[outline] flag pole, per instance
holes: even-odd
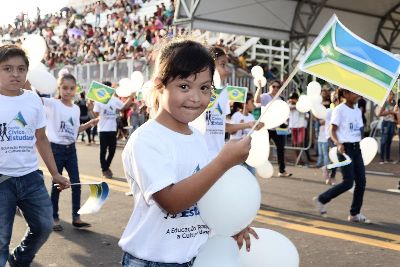
[[[293,70],[286,80],[277,93],[270,102],[271,103],[277,99],[283,91],[288,85],[289,83],[293,78],[299,69],[299,65],[301,64],[297,64],[297,66]],[[263,116],[271,105],[267,105],[264,111],[260,116],[250,131],[247,135],[248,136],[250,136],[254,131],[257,126],[261,120]]]

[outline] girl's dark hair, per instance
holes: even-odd
[[[209,52],[212,58],[215,60],[219,57],[222,56],[226,56],[226,55],[225,51],[221,48],[216,46],[212,46],[209,48]]]
[[[297,99],[298,100],[299,99],[299,95],[295,92],[293,92],[289,97],[289,99]]]
[[[63,73],[59,75],[57,82],[58,86],[60,86],[64,80],[72,80],[76,85],[76,79],[72,74],[68,73]],[[61,96],[59,90],[58,91],[57,99],[61,99]]]
[[[18,46],[16,45],[10,44],[6,44],[8,45],[4,45],[0,46],[0,63],[1,63],[15,57],[21,57],[24,61],[27,67],[29,67],[29,61],[27,56],[24,50]]]
[[[73,83],[77,83],[76,79],[72,74],[68,73],[63,73],[65,74],[60,75],[58,79],[58,85],[59,85],[65,80],[71,80],[75,82]]]
[[[344,93],[348,91],[347,89],[339,88],[337,88],[336,91],[336,93],[339,99],[345,98],[344,97]]]
[[[211,77],[213,77],[215,69],[214,61],[204,46],[197,42],[189,40],[185,40],[183,41],[172,41],[164,46],[159,53],[156,64],[157,68],[155,76],[161,80],[161,85],[166,86],[168,83],[176,78],[186,78],[192,75],[195,75],[209,68]]]
[[[248,92],[246,98],[246,103],[251,100],[254,99],[254,95],[252,93]]]
[[[274,83],[278,83],[281,88],[282,84],[280,80],[275,79],[275,80],[270,81],[269,85],[272,85]]]

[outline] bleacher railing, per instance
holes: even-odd
[[[61,69],[68,69],[68,71],[76,77],[77,81],[82,87],[87,89],[92,81],[96,81],[100,82],[105,81],[109,81],[113,83],[116,83],[123,78],[129,78],[134,71],[142,71],[145,81],[150,80],[153,69],[153,66],[148,64],[147,60],[143,58],[139,60],[125,59],[123,60],[106,62],[96,63],[81,64],[73,66],[71,65],[67,65],[51,71],[56,78]],[[253,79],[250,74],[244,73],[244,71],[236,71],[232,65],[231,75],[227,79],[227,83],[231,85],[242,86],[248,87],[252,91],[254,91]]]

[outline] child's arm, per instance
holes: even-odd
[[[86,129],[96,126],[99,120],[99,118],[94,118],[96,119],[92,119],[84,124],[81,124],[78,131],[79,133],[86,130]]]
[[[44,128],[37,129],[35,133],[36,139],[37,139],[36,144],[37,149],[44,162],[50,173],[51,174],[53,183],[58,184],[59,184],[58,188],[61,190],[65,189],[70,187],[70,183],[68,179],[59,174],[50,145],[50,144],[45,133],[45,128],[43,127]]]
[[[336,130],[337,132],[338,126],[334,124],[331,124],[330,131],[330,135],[333,142],[337,147],[339,153],[340,152],[341,154],[345,153],[344,147],[343,144],[340,143],[337,137]]]
[[[246,137],[238,141],[231,141],[227,143],[217,157],[206,166],[198,172],[175,184],[172,184],[153,194],[155,200],[163,209],[172,214],[176,214],[190,207],[196,203],[212,186],[227,170],[234,166],[243,162],[247,159],[250,148],[251,141],[251,137]]]

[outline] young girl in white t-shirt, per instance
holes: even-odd
[[[200,43],[186,40],[182,41],[173,41],[164,45],[158,55],[153,81],[156,104],[152,106],[158,108],[156,116],[141,126],[131,135],[122,155],[125,174],[130,185],[134,196],[134,210],[119,242],[124,252],[122,266],[167,266],[192,266],[199,249],[207,241],[209,229],[202,220],[196,203],[228,169],[235,165],[240,164],[247,158],[250,148],[251,137],[246,137],[238,141],[227,143],[215,159],[209,162],[208,150],[203,135],[187,124],[202,114],[209,104],[213,88],[214,60]],[[251,228],[246,228],[236,236],[240,247],[245,237],[246,241],[250,233],[257,236]]]
[[[42,98],[46,113],[47,119],[47,135],[51,145],[52,150],[58,170],[61,174],[65,168],[69,176],[71,183],[80,183],[78,167],[78,163],[75,145],[78,133],[96,125],[99,119],[93,119],[80,126],[80,110],[78,106],[73,103],[74,97],[76,93],[76,80],[74,76],[68,73],[64,73],[59,77],[58,82],[59,98]],[[90,224],[83,222],[77,212],[80,208],[81,188],[80,184],[71,186],[72,194],[72,225],[78,228],[90,227]],[[51,198],[53,206],[54,231],[62,231],[63,229],[60,223],[58,211],[59,209],[58,205],[60,192],[53,186],[51,192]]]
[[[254,102],[254,97],[252,93],[248,93],[246,97],[246,103],[242,104],[242,108],[238,111],[233,114],[231,118],[231,122],[234,124],[238,124],[249,123],[249,126],[253,124],[255,122],[255,118],[251,112],[253,111],[255,107]],[[238,131],[231,134],[230,139],[233,140],[238,140],[244,137],[250,132],[251,128],[252,127],[249,127],[242,130],[238,130]],[[253,167],[244,162],[243,165],[245,167],[254,175],[256,174],[256,169]],[[264,125],[261,121],[257,126],[256,129],[257,130],[261,129]]]
[[[338,152],[338,157],[339,161],[345,161],[344,153],[348,155],[352,161],[349,165],[341,167],[343,178],[342,182],[335,185],[314,199],[320,214],[326,216],[325,204],[329,202],[333,199],[352,188],[355,182],[355,187],[353,195],[353,199],[350,210],[350,214],[347,220],[354,222],[369,223],[370,221],[360,212],[362,206],[366,183],[365,168],[360,148],[361,134],[360,128],[364,126],[360,109],[355,106],[360,96],[346,89],[341,89],[338,95],[347,101],[339,105],[333,109],[330,124],[330,136],[333,142],[337,146]]]

